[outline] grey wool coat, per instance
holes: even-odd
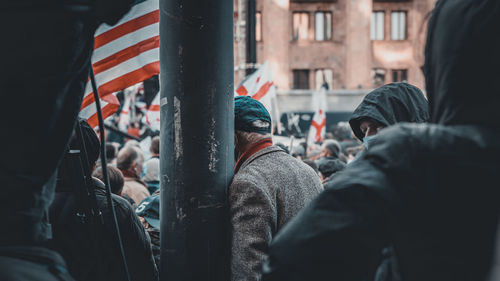
[[[244,162],[234,177],[228,192],[232,235],[231,242],[231,280],[260,280],[262,263],[267,256],[268,245],[279,230],[310,201],[324,189],[317,174],[307,165],[287,154],[280,147],[270,146],[256,153]]]

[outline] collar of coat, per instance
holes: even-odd
[[[237,167],[235,167],[234,172],[235,174],[239,171],[243,169],[251,163],[256,159],[262,156],[270,153],[279,152],[279,151],[284,152],[282,148],[273,145],[269,145],[248,156],[246,159],[241,159],[244,157],[242,156],[239,161],[238,159]]]
[[[271,138],[267,138],[259,141],[254,144],[245,151],[238,160],[235,166],[234,174],[235,173],[237,173],[243,164],[249,159],[257,153],[262,150],[273,145],[272,139]]]

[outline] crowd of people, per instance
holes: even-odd
[[[344,134],[331,134],[320,144],[302,144],[292,147],[273,142],[271,115],[260,102],[245,95],[234,98],[234,177],[227,191],[230,246],[230,279],[236,281],[320,280],[431,281],[474,280],[491,281],[500,279],[499,251],[497,241],[500,206],[496,177],[500,171],[499,156],[500,85],[495,80],[500,66],[500,39],[496,35],[500,26],[500,0],[440,0],[429,22],[425,59],[426,95],[418,88],[407,83],[391,83],[371,91],[354,111],[349,121],[352,139]],[[70,137],[56,175],[50,176],[41,165],[25,168],[10,185],[25,185],[23,190],[12,189],[12,201],[20,204],[7,222],[22,231],[8,230],[0,240],[0,279],[7,280],[48,280],[127,280],[157,280],[160,261],[160,138],[154,136],[147,151],[135,140],[107,144],[106,149],[107,168],[100,165],[100,138],[85,120],[78,120]],[[9,243],[16,240],[20,244],[37,240],[62,256],[41,247],[9,248]],[[55,183],[54,198],[36,184],[34,180]],[[29,187],[38,197],[24,194]],[[110,198],[106,193],[106,184],[109,178]],[[22,209],[31,200],[35,207]],[[51,202],[47,215],[42,208]],[[124,271],[122,256],[129,267]]]

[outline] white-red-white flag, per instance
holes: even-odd
[[[326,92],[329,86],[325,83],[317,93],[313,93],[312,104],[315,109],[315,112],[312,120],[311,125],[309,130],[307,143],[309,144],[321,142],[324,140],[326,131],[326,109],[327,103]]]
[[[119,115],[118,127],[122,132],[126,132],[128,128],[130,122],[131,104],[131,100],[132,96],[130,95],[124,95],[124,103],[122,107],[121,111]]]
[[[276,88],[274,84],[272,74],[269,68],[268,62],[266,62],[258,69],[253,73],[247,77],[245,79],[235,91],[235,96],[249,96],[261,102],[266,108],[271,115],[274,122],[278,122],[278,116],[276,100]]]
[[[92,62],[98,88],[99,94],[101,98],[143,81],[159,73],[159,0],[139,1],[116,25],[112,26],[104,24],[98,28],[94,36],[94,52],[92,58]],[[94,99],[90,80],[87,84],[81,109],[82,111],[89,110],[87,107],[94,106]]]
[[[146,124],[147,124],[154,130],[160,130],[160,93],[157,93],[157,94],[150,105],[146,114],[145,117]]]

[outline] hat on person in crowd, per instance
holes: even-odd
[[[330,159],[319,163],[318,168],[319,172],[325,177],[329,177],[333,174],[342,170],[345,168],[345,164],[341,161],[337,159]]]
[[[99,157],[100,153],[100,142],[98,137],[94,130],[88,123],[85,119],[79,118],[77,122],[79,123],[81,129],[83,144],[80,141],[77,134],[76,135],[76,130],[78,130],[78,127],[76,127],[73,135],[70,140],[69,147],[71,149],[81,149],[84,154],[86,151],[86,155],[88,160],[89,167],[92,168],[97,161]],[[83,149],[82,145],[84,145],[85,151]]]
[[[160,229],[160,220],[159,215],[160,201],[160,197],[158,196],[151,196],[146,198],[138,205],[138,206],[135,211],[137,216],[143,217],[147,222],[150,225],[155,228]]]
[[[262,103],[250,97],[246,96],[237,96],[234,101],[235,129],[240,131],[260,133],[262,134],[271,133],[271,118],[269,113]]]

